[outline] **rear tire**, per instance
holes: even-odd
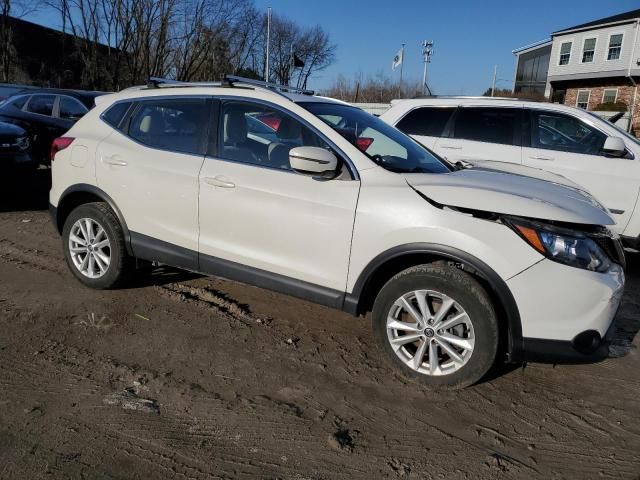
[[[387,354],[392,363],[407,376],[430,386],[453,388],[462,388],[475,383],[487,373],[495,361],[499,339],[497,317],[488,295],[482,286],[470,275],[452,266],[436,264],[414,266],[401,272],[387,282],[376,297],[372,314],[374,334],[379,345]]]
[[[123,230],[115,214],[107,204],[100,202],[94,202],[81,205],[73,210],[65,221],[62,234],[63,248],[66,262],[74,276],[83,284],[94,289],[110,289],[121,285],[129,278],[135,266],[134,258],[127,254]]]

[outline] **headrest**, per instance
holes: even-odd
[[[236,144],[245,143],[247,136],[247,121],[244,112],[239,110],[230,110],[225,114],[224,123],[224,144]]]
[[[295,140],[300,138],[301,134],[301,124],[297,121],[290,117],[286,116],[281,119],[277,133],[278,138],[285,140]]]
[[[146,134],[151,134],[162,133],[163,129],[164,120],[161,113],[156,110],[152,110],[142,118],[139,127],[140,132]]]

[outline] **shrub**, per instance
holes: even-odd
[[[622,101],[618,101],[614,103],[612,102],[602,103],[593,108],[592,110],[597,111],[606,111],[625,112],[629,109],[626,103]]]

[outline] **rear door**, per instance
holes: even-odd
[[[538,168],[562,175],[583,187],[592,194],[611,211],[620,231],[625,228],[634,209],[639,189],[640,166],[637,160],[630,154],[623,158],[618,158],[605,155],[601,150],[608,135],[599,130],[592,122],[588,123],[572,115],[544,109],[527,109],[529,120],[528,135],[525,139],[525,146],[522,151],[525,165]]]
[[[209,124],[209,102],[203,98],[180,96],[145,99],[134,103],[128,116],[118,128],[98,146],[96,162],[97,185],[110,195],[121,211],[130,230],[134,253],[139,256],[186,268],[197,269],[198,219],[198,176],[203,163]],[[103,116],[103,120],[109,124],[110,109]],[[119,108],[117,103],[111,109]]]
[[[521,151],[522,107],[518,106],[508,107],[464,106],[458,108],[453,119],[443,137],[437,140],[435,147],[435,151],[451,162],[463,161],[480,162],[484,160],[512,163],[521,163]]]
[[[431,107],[418,107],[410,111],[396,123],[396,127],[404,133],[412,137],[426,147],[433,150],[437,141],[443,134],[447,125],[456,109],[456,106],[435,106]]]
[[[54,116],[54,111],[56,104],[57,96],[53,94],[36,94],[31,96],[21,112],[20,118],[29,131],[33,142],[35,153],[43,159],[47,159],[53,139],[63,134],[66,130],[60,126],[59,122]]]

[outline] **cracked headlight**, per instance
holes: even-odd
[[[599,272],[604,272],[609,270],[611,266],[611,261],[608,256],[596,242],[583,233],[573,230],[561,228],[551,225],[519,219],[510,218],[505,221],[511,228],[533,248],[553,261],[578,268]]]

